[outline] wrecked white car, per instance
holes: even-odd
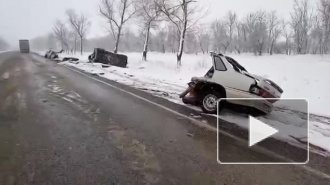
[[[233,59],[227,56],[220,54],[212,53],[213,65],[204,77],[194,77],[188,85],[189,85],[188,89],[180,95],[180,96],[185,104],[190,104],[200,106],[205,113],[212,114],[217,113],[217,101],[222,98],[237,99],[260,99],[259,101],[237,100],[231,100],[221,101],[218,108],[219,112],[224,106],[231,105],[237,105],[254,114],[269,114],[273,109],[273,103],[275,103],[277,99],[281,97],[283,90],[276,84],[270,80],[249,73],[246,69]]]

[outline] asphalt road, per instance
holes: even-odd
[[[97,81],[82,74],[33,54],[21,54],[17,52],[0,53],[0,184],[141,184],[235,184],[239,185],[262,184],[295,184],[300,185],[329,184],[329,178],[296,165],[221,165],[217,163],[216,140],[216,133],[197,125],[191,120],[167,110],[150,102],[157,101],[151,98],[139,99],[133,95],[141,92],[136,92],[126,87],[126,93],[118,89],[119,85],[115,83],[108,85],[101,80]],[[249,150],[238,141],[224,135],[227,142],[221,149],[227,153],[226,158],[267,159],[277,160],[270,156]]]

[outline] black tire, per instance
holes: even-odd
[[[184,104],[190,104],[190,102],[184,97],[183,96],[182,101]]]
[[[217,103],[219,99],[224,98],[224,95],[223,97],[222,93],[215,91],[210,91],[212,92],[208,92],[203,95],[200,102],[200,105],[204,113],[211,114],[217,114],[218,111],[220,112],[224,106],[225,102],[223,101],[221,101],[218,108],[219,110],[217,110]],[[208,103],[209,105],[209,106],[207,105]],[[214,101],[215,99],[215,103]]]

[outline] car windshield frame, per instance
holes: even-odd
[[[227,71],[227,67],[224,62],[222,58],[219,56],[214,56],[213,58],[214,66],[215,70],[220,71]],[[223,68],[223,69],[218,68],[221,66],[217,65],[221,63]],[[217,63],[217,58],[218,58],[220,63]]]
[[[235,60],[232,58],[227,56],[225,57],[226,59],[233,67],[237,72],[243,71],[248,72],[246,69]],[[241,71],[237,71],[236,68],[240,70]]]

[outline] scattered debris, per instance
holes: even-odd
[[[169,95],[169,93],[165,92],[163,92],[162,95],[168,97]]]
[[[81,62],[73,61],[68,61],[71,63],[75,64],[79,64]]]
[[[106,64],[102,64],[102,68],[108,68],[112,66]]]
[[[199,115],[195,115],[192,113],[190,113],[190,116],[193,118],[198,119],[203,118]]]
[[[63,63],[64,61],[75,62],[80,60],[78,58],[70,57],[66,57],[62,59]]]
[[[58,52],[51,50],[47,51],[44,57],[48,59],[54,60],[59,58],[59,55],[57,55],[64,52],[63,48],[62,50]]]
[[[96,76],[105,75],[105,73],[91,73],[91,75]]]

